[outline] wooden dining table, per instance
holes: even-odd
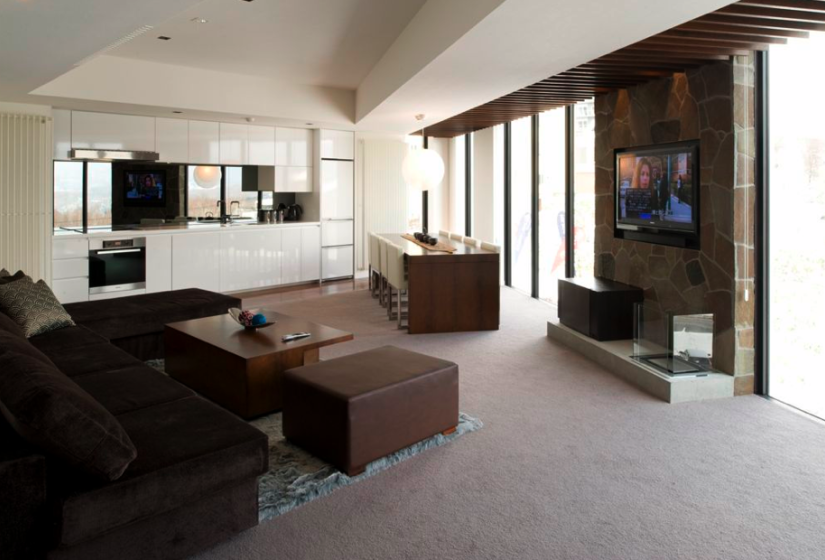
[[[408,279],[408,332],[412,334],[469,331],[495,330],[499,329],[500,305],[500,253],[467,245],[440,235],[438,241],[454,248],[455,252],[449,253],[429,250],[397,234],[380,234],[384,238],[401,247],[405,254]]]

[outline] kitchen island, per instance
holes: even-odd
[[[499,329],[500,299],[500,255],[496,252],[470,246],[445,237],[438,237],[438,241],[456,248],[454,253],[438,252],[426,249],[406,239],[400,234],[380,234],[404,250],[408,277],[408,324],[410,334],[469,331],[494,330]]]

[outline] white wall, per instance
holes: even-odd
[[[433,233],[441,229],[449,229],[450,191],[450,178],[451,174],[450,165],[450,140],[441,138],[428,138],[428,148],[439,154],[443,161],[445,170],[444,177],[440,183],[429,190],[428,197],[429,210],[428,215],[429,232]]]

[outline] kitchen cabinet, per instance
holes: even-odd
[[[89,301],[89,284],[88,277],[83,278],[78,278],[55,280],[52,281],[51,289],[60,303],[65,304],[85,301]]]
[[[312,135],[312,130],[308,129],[303,129],[276,127],[276,140],[275,165],[282,166],[289,166],[306,167],[312,165],[313,158]]]
[[[71,111],[63,109],[55,109],[52,111],[53,125],[53,131],[54,159],[61,160],[68,159],[72,141],[71,134]]]
[[[321,190],[321,220],[353,219],[354,191],[353,162],[345,161],[321,161],[321,178],[320,182]]]
[[[156,118],[155,137],[156,150],[159,154],[159,161],[166,162],[188,162],[189,123],[186,119]]]
[[[319,131],[320,139],[320,158],[327,159],[354,160],[354,133],[350,131],[327,130],[323,129]]]
[[[226,165],[247,165],[248,126],[239,124],[227,123],[220,123],[219,127],[220,143],[219,155],[221,164]]]
[[[89,254],[89,241],[85,238],[72,238],[54,238],[52,244],[52,277],[51,288],[60,303],[64,304],[89,300],[88,258]]]
[[[218,231],[207,233],[195,233],[174,235],[172,239],[172,289],[199,288],[217,292],[221,291],[221,235]]]
[[[155,118],[140,116],[71,111],[71,125],[72,147],[77,148],[146,151],[155,151]]]
[[[354,245],[354,220],[335,220],[333,221],[323,221],[321,231],[322,241],[321,245],[325,247],[330,246]]]
[[[272,127],[253,125],[248,126],[248,156],[247,161],[248,165],[263,166],[275,166],[275,160],[276,128]]]
[[[323,278],[325,280],[353,276],[353,249],[351,245],[346,247],[325,247],[321,249]]]
[[[274,169],[275,178],[274,179],[274,188],[275,192],[289,193],[306,192],[312,192],[312,167],[276,166]]]
[[[146,292],[149,293],[168,291],[172,289],[172,235],[153,235],[146,238]]]
[[[266,228],[246,230],[236,228],[230,231],[222,233],[221,246],[221,286],[220,291],[227,292],[272,286],[282,283],[281,276],[282,250],[282,230],[273,228]]]
[[[296,227],[291,227],[282,229],[282,257],[281,280],[281,284],[291,284],[301,282],[302,248],[302,228]]]
[[[199,121],[188,121],[188,134],[189,139],[188,154],[188,163],[195,164],[207,164],[216,165],[220,164],[220,130],[219,123],[215,122]]]
[[[301,268],[300,281],[305,282],[320,280],[320,263],[321,259],[320,226],[308,226],[301,228]]]

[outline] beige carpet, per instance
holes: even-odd
[[[443,447],[424,453],[357,485],[345,488],[253,529],[199,556],[205,559],[580,559],[687,560],[820,559],[825,557],[825,429],[822,424],[756,396],[708,402],[669,405],[644,394],[544,336],[550,307],[504,288],[500,332],[410,336],[397,330],[365,291],[278,304],[275,309],[355,332],[356,340],[322,350],[323,359],[389,343],[456,361],[461,367],[461,409],[482,419],[486,428]]]

